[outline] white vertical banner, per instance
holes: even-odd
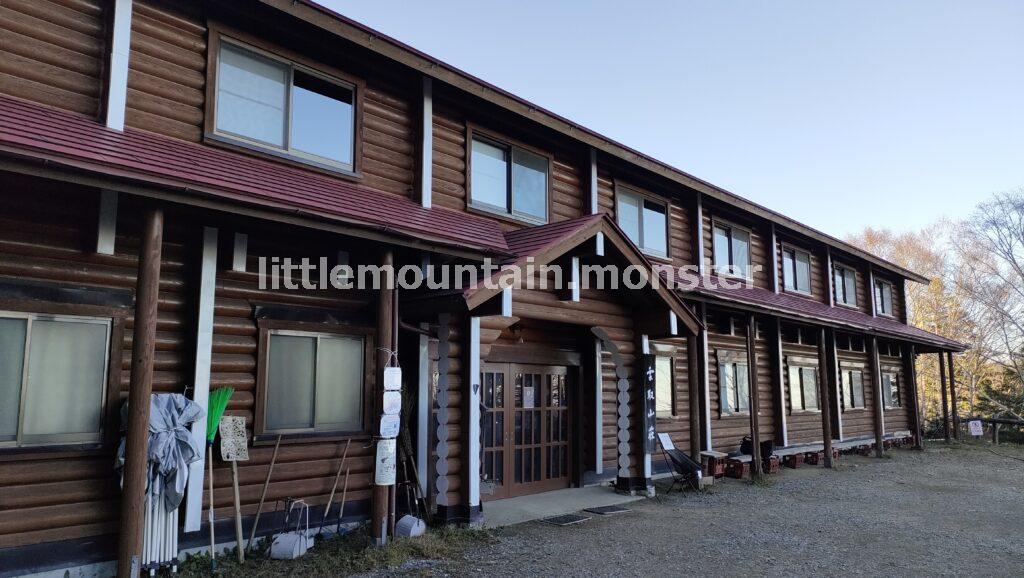
[[[187,485],[185,527],[186,533],[200,530],[206,454],[207,421],[205,414],[209,409],[208,404],[212,358],[212,344],[215,298],[218,240],[218,229],[205,226],[203,234],[203,245],[200,277],[195,362],[192,399],[204,410],[204,416],[193,423],[191,429],[192,439],[197,446],[205,450],[201,452],[200,459],[190,465]]]

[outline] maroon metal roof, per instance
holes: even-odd
[[[752,287],[744,287],[729,289],[711,285],[708,278],[702,278],[695,292],[703,295],[765,308],[793,315],[878,333],[917,342],[921,342],[942,348],[962,351],[968,349],[964,344],[903,323],[891,318],[872,316],[863,312],[843,307],[833,307],[809,298]]]
[[[560,244],[573,234],[604,218],[602,214],[594,214],[549,224],[510,231],[505,234],[506,242],[510,251],[517,259],[538,254]]]
[[[507,254],[508,248],[501,227],[491,219],[440,207],[426,209],[410,199],[360,186],[316,172],[205,145],[183,141],[129,128],[122,132],[111,130],[89,118],[11,97],[0,96],[0,150],[50,161],[79,169],[175,188],[213,197],[346,223],[354,226],[465,249]]]

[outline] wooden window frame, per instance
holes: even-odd
[[[676,376],[677,366],[676,362],[677,350],[675,346],[663,344],[652,344],[652,353],[658,358],[668,358],[670,366],[670,410],[668,415],[663,414],[656,414],[656,419],[661,420],[670,420],[675,419],[679,416],[677,404],[678,400],[678,395],[676,383]],[[657,385],[655,389],[657,396]]]
[[[876,278],[874,280],[874,287],[871,288],[874,293],[875,313],[877,315],[890,318],[894,318],[895,314],[893,310],[893,296],[895,292],[895,285],[891,282],[885,279]],[[881,307],[884,294],[880,289],[887,286],[889,290],[889,311],[882,311]]]
[[[65,454],[70,457],[85,455],[101,455],[117,445],[119,430],[121,381],[124,342],[125,320],[130,311],[120,307],[12,299],[0,299],[0,310],[5,316],[20,318],[30,316],[43,319],[64,318],[83,318],[102,321],[107,324],[107,345],[104,369],[105,373],[101,407],[100,430],[97,438],[81,441],[59,440],[49,442],[18,445],[17,441],[0,442],[0,462],[10,459],[54,458]],[[19,431],[25,399],[24,394],[20,401],[19,416]],[[23,381],[22,388],[27,387],[27,382]]]
[[[783,242],[781,246],[781,254],[783,265],[783,272],[782,289],[785,293],[806,296],[812,296],[811,280],[813,273],[812,257],[810,251],[805,250],[787,242]],[[785,268],[785,254],[788,252],[794,252],[794,270],[793,274],[795,277],[796,257],[796,253],[802,253],[807,255],[808,269],[807,290],[805,291],[798,289],[790,289],[786,287],[786,280],[789,273]]]
[[[286,48],[271,44],[257,37],[212,21],[209,25],[204,112],[204,143],[250,154],[296,166],[307,168],[352,180],[361,180],[363,116],[366,85],[364,80],[308,58]],[[353,129],[352,162],[351,166],[315,155],[284,149],[241,136],[219,132],[216,128],[216,116],[220,49],[223,42],[253,53],[328,82],[353,91]],[[287,123],[290,123],[290,93],[293,74],[289,75]]]
[[[748,282],[753,282],[753,230],[750,228],[719,217],[713,217],[711,220],[711,234],[712,238],[711,249],[711,259],[712,269],[715,274],[719,276],[744,280]],[[733,252],[733,239],[732,230],[742,230],[747,234],[748,248],[747,263],[745,267],[746,275],[737,275],[731,272],[724,272],[719,269],[720,266],[715,263],[715,253],[716,255],[715,245],[716,241],[715,234],[715,228],[723,228],[729,230],[729,244],[728,251],[730,264],[725,267],[732,269],[735,268]]]
[[[840,363],[840,385],[842,410],[844,413],[852,411],[857,412],[866,411],[867,407],[864,380],[866,366],[862,363],[856,363],[844,361]],[[846,391],[847,385],[846,381],[852,371],[860,374],[861,392],[862,406],[853,406],[847,398]],[[851,394],[853,385],[852,380],[849,385]]]
[[[837,262],[833,262],[832,271],[832,281],[834,298],[836,306],[843,307],[855,310],[859,308],[859,304],[857,296],[857,288],[859,281],[859,276],[856,268]],[[835,282],[835,276],[837,271],[848,271],[852,272],[854,277],[853,288],[852,303],[840,300],[840,288]],[[845,287],[845,274],[844,279],[843,295],[846,296]]]
[[[626,184],[616,181],[614,185],[615,205],[615,221],[618,226],[621,212],[620,196],[629,195],[635,197],[640,202],[638,219],[639,241],[635,243],[640,251],[648,257],[656,260],[670,262],[672,258],[671,243],[671,204],[669,200],[631,185]],[[650,251],[643,246],[644,239],[643,216],[643,203],[647,201],[662,206],[665,212],[665,242],[666,250],[663,254],[656,251]]]
[[[376,341],[376,331],[367,327],[289,321],[270,319],[260,319],[257,324],[258,328],[258,343],[257,374],[253,432],[255,442],[269,442],[276,439],[279,435],[287,442],[316,441],[325,441],[368,437],[371,433],[371,426],[373,401],[372,397],[376,371],[374,354]],[[345,431],[313,431],[289,432],[267,431],[266,426],[267,385],[269,344],[271,335],[284,333],[312,336],[360,336],[364,338],[363,367],[362,426],[361,430]]]
[[[552,212],[552,202],[554,159],[552,154],[514,139],[496,133],[467,122],[467,130],[465,148],[465,168],[466,210],[470,212],[514,223],[534,226],[550,223]],[[490,204],[473,202],[472,189],[472,149],[474,140],[479,140],[493,146],[506,149],[509,155],[506,171],[506,200],[508,207],[504,210]],[[517,148],[547,160],[547,174],[545,192],[545,215],[542,219],[532,215],[515,212],[514,207],[512,172],[513,163],[512,156],[513,150]]]
[[[814,358],[789,355],[786,357],[788,388],[790,396],[790,414],[821,414],[821,406],[820,385],[821,373],[818,360]],[[802,372],[797,372],[800,377],[799,391],[800,393],[800,408],[797,408],[793,394],[792,375],[788,373],[790,368],[804,369],[808,368],[814,370],[815,376],[815,383],[817,404],[817,408],[809,409],[805,408],[804,386]]]
[[[722,395],[725,385],[723,382],[724,376],[723,368],[727,365],[736,366],[742,365],[747,367],[747,391],[749,397],[750,391],[750,368],[748,364],[747,354],[745,351],[728,349],[718,349],[716,352],[716,363],[718,367],[718,373],[719,411],[720,417],[738,417],[750,415],[750,408],[740,409],[740,398],[738,384],[736,395],[738,404],[737,408],[731,408],[726,409],[727,397]]]

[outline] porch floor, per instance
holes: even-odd
[[[618,494],[611,487],[602,485],[580,488],[570,488],[483,503],[484,526],[492,528],[512,525],[548,517],[576,512],[589,508],[602,506],[619,505],[644,499],[642,497]]]

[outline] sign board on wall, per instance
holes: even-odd
[[[643,412],[644,442],[644,453],[652,453],[656,452],[656,402],[655,398],[656,386],[655,378],[656,374],[655,363],[656,356],[645,353],[642,357],[642,374],[641,378],[643,401],[642,408]]]

